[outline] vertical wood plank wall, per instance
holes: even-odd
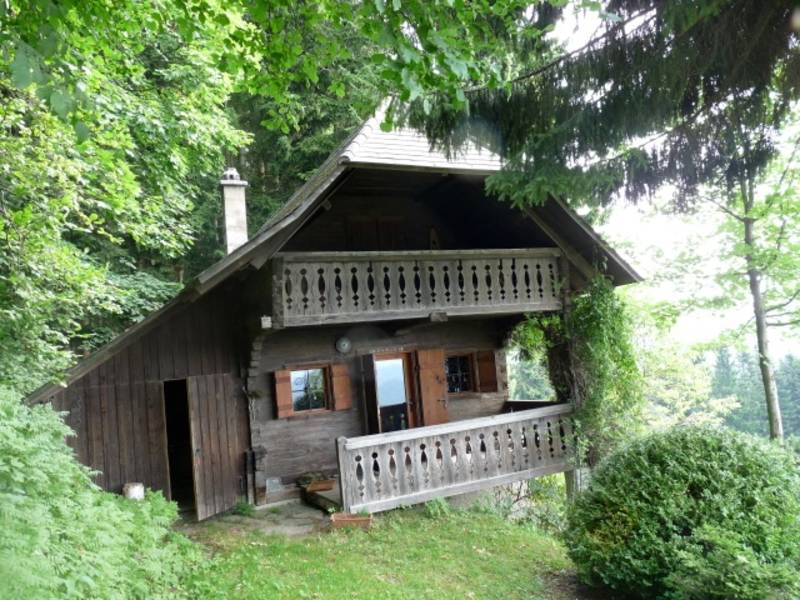
[[[169,493],[163,386],[164,381],[201,375],[228,374],[229,386],[239,387],[239,333],[243,323],[234,321],[236,298],[220,289],[179,310],[174,316],[166,318],[160,326],[146,334],[53,397],[51,403],[56,410],[68,412],[65,421],[78,434],[67,440],[82,463],[99,472],[95,481],[105,489],[118,492],[126,481],[141,481],[148,487]],[[237,454],[250,446],[246,402],[237,389],[222,390],[227,400],[236,403],[235,417]],[[236,468],[244,475],[243,457]],[[218,419],[219,415],[215,412],[202,417]]]

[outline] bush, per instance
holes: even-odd
[[[256,511],[255,507],[247,502],[243,501],[240,501],[235,504],[231,510],[231,512],[237,515],[250,518],[255,517]]]
[[[177,513],[175,505],[166,501],[160,493],[148,493],[144,501],[137,502],[104,492],[91,482],[89,470],[78,463],[64,439],[71,432],[49,406],[25,407],[12,392],[0,387],[0,547],[0,598],[139,598],[180,597],[179,586],[190,564],[199,558],[199,553],[189,541],[170,530]]]
[[[777,446],[732,431],[689,426],[653,435],[630,444],[599,465],[587,490],[569,506],[566,535],[569,553],[585,582],[606,585],[621,592],[642,598],[696,599],[704,598],[747,599],[791,598],[800,592],[800,475],[790,454]]]

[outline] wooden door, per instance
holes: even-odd
[[[387,353],[373,356],[374,374],[375,402],[377,409],[378,428],[380,432],[395,431],[417,426],[413,409],[414,389],[412,373],[410,366],[409,355],[405,353]]]
[[[417,350],[417,365],[422,414],[423,425],[431,425],[449,422],[447,403],[447,387],[445,369],[445,354],[443,349],[436,349],[432,350]]]
[[[380,433],[375,374],[375,363],[373,355],[366,355],[361,358],[361,371],[365,409],[366,428],[366,432],[370,434]]]
[[[245,492],[243,481],[245,475],[244,454],[249,446],[246,403],[237,380],[230,373],[187,377],[187,393],[190,423],[196,515],[199,521],[232,508]]]

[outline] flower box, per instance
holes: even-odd
[[[330,519],[332,529],[337,529],[349,527],[353,528],[356,527],[368,531],[373,521],[373,514],[355,514],[339,512],[331,514]]]

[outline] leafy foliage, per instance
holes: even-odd
[[[0,371],[5,382],[24,392],[53,376],[71,360],[70,351],[85,351],[126,326],[147,307],[130,304],[144,290],[148,305],[158,305],[174,293],[172,261],[186,251],[194,236],[187,217],[193,209],[195,173],[221,172],[225,151],[243,143],[247,138],[233,127],[224,106],[232,88],[230,79],[216,71],[213,60],[221,39],[211,27],[197,28],[194,39],[182,41],[175,28],[155,26],[160,17],[173,24],[180,12],[175,6],[153,15],[141,3],[124,4],[131,11],[113,14],[117,29],[112,43],[92,27],[95,12],[116,8],[83,6],[79,16],[69,3],[49,7],[46,1],[23,9],[12,3],[7,18],[0,20],[0,39],[16,40],[0,58],[0,151],[6,160],[0,172],[0,307],[9,317],[0,328]],[[50,31],[53,45],[39,49],[50,57],[47,65],[32,66],[30,56]],[[53,98],[64,98],[69,84],[83,101],[69,101],[65,111],[53,110]],[[36,77],[19,80],[21,54]],[[97,321],[100,330],[83,332],[81,341],[75,338],[88,320]]]
[[[634,441],[606,460],[594,473],[587,491],[579,496],[569,508],[566,538],[570,555],[583,578],[641,598],[703,599],[716,598],[764,599],[794,597],[800,589],[800,475],[790,454],[778,447],[732,431],[702,427],[677,428]]]
[[[713,367],[704,351],[676,341],[669,334],[675,322],[670,318],[663,318],[665,312],[672,312],[661,303],[632,302],[629,298],[629,304],[633,310],[635,336],[634,341],[642,377],[643,391],[646,401],[645,419],[649,429],[665,429],[678,425],[722,425],[727,417],[740,405],[734,392],[720,389],[713,393],[714,381]]]
[[[497,43],[540,36],[535,3],[523,0],[430,3],[419,0],[359,2],[324,1],[312,3],[294,3],[277,0],[227,2],[192,0],[177,0],[156,4],[126,0],[112,3],[44,0],[29,8],[25,3],[11,2],[6,5],[8,27],[0,29],[0,41],[10,49],[10,62],[14,85],[22,90],[30,85],[49,86],[45,96],[53,112],[71,117],[88,105],[83,67],[99,52],[127,67],[126,42],[137,41],[143,32],[159,35],[172,32],[182,44],[190,44],[213,28],[217,33],[212,55],[216,71],[237,80],[237,90],[265,99],[269,105],[267,125],[287,133],[296,126],[303,111],[303,97],[296,88],[317,84],[331,67],[352,57],[352,45],[342,44],[338,33],[348,29],[359,33],[362,47],[369,47],[369,59],[380,68],[383,95],[392,92],[409,101],[440,92],[456,106],[464,106],[464,86],[475,81],[495,87],[505,76],[506,57],[497,51]],[[348,91],[344,81],[334,78],[327,83],[330,93],[342,99]]]
[[[725,424],[740,431],[766,437],[768,431],[763,387],[760,383],[760,376],[757,357],[748,352],[740,352],[732,356],[730,351],[724,347],[717,350],[715,367],[712,383],[712,397],[717,398],[728,396],[735,397],[739,406],[725,418]],[[779,362],[776,371],[776,378],[784,420],[784,424],[787,435],[800,435],[800,359],[793,355],[786,355]]]
[[[102,491],[92,483],[88,469],[79,465],[64,438],[72,433],[48,406],[26,407],[17,396],[3,386],[0,390],[0,526],[0,596],[7,598],[45,597],[72,598],[140,597],[161,598],[174,597],[179,594],[178,586],[192,564],[200,558],[198,552],[188,541],[170,531],[177,514],[175,505],[166,501],[160,493],[149,493],[143,502],[135,502]]]
[[[530,339],[524,349],[518,349],[509,356],[509,397],[513,400],[550,400],[554,398],[554,393],[547,369],[544,344],[530,345]]]
[[[567,336],[574,341],[576,368],[580,370],[581,403],[576,414],[579,439],[591,440],[593,456],[601,456],[628,437],[637,428],[643,403],[641,377],[632,343],[631,320],[626,308],[608,279],[598,276],[589,283],[587,291],[575,299],[574,304],[566,319]]]
[[[643,402],[641,377],[632,341],[631,318],[625,304],[616,293],[610,281],[601,275],[589,282],[585,290],[574,298],[572,305],[563,318],[559,315],[531,316],[516,333],[516,340],[522,349],[534,355],[546,348],[550,377],[556,396],[561,402],[574,402],[578,438],[584,446],[589,463],[593,464],[636,431],[640,427]]]

